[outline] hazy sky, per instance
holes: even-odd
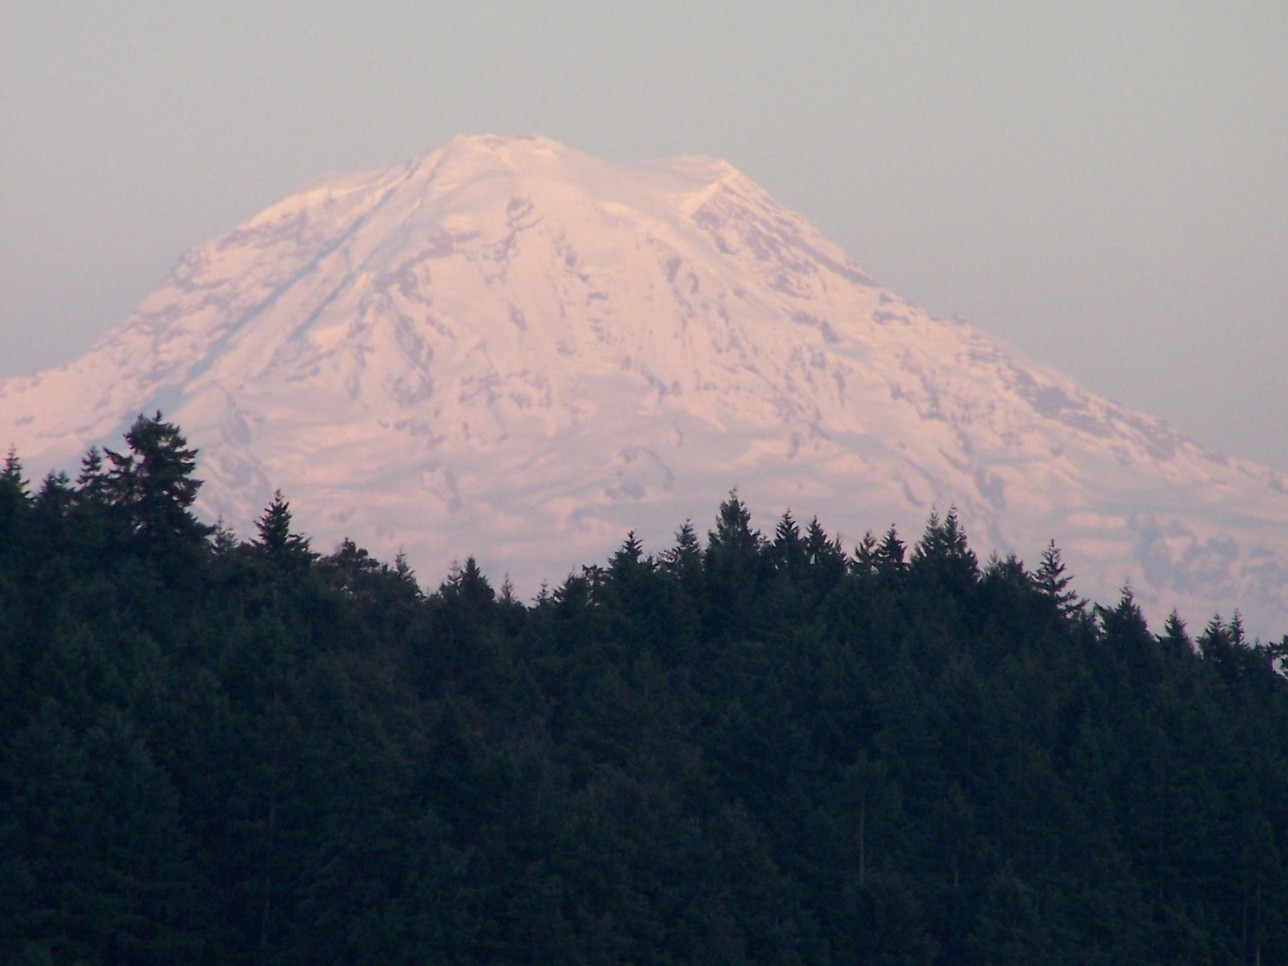
[[[458,133],[543,134],[609,160],[641,160],[699,153],[723,157],[813,223],[880,281],[939,315],[957,315],[1078,377],[1090,388],[1155,415],[1207,445],[1288,468],[1288,2],[966,3],[546,2],[233,2],[1,0],[0,5],[0,377],[63,362],[82,353],[160,281],[181,254],[325,173],[385,166],[434,149]]]

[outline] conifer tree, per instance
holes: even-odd
[[[87,499],[97,499],[103,497],[106,491],[108,477],[104,465],[102,453],[96,446],[92,446],[86,453],[81,462],[81,469],[76,481],[77,490],[82,500]]]
[[[633,615],[643,608],[658,608],[660,604],[661,582],[654,559],[644,554],[642,546],[634,531],[630,531],[626,539],[610,559],[605,574],[607,599],[622,616]]]
[[[260,518],[257,525],[258,537],[255,543],[275,565],[288,569],[304,569],[318,556],[310,550],[308,539],[292,531],[292,516],[287,502],[279,489],[274,492],[274,498]]]
[[[974,553],[969,549],[964,532],[960,528],[956,507],[950,509],[942,522],[933,510],[925,530],[915,549],[910,568],[911,572],[921,577],[928,585],[957,594],[964,592],[976,583],[979,577],[978,562]]]
[[[751,566],[757,559],[763,545],[763,538],[759,532],[752,529],[750,513],[734,491],[721,505],[718,511],[715,529],[709,531],[706,552],[708,566],[717,569],[727,566]]]
[[[440,594],[446,598],[457,598],[472,608],[482,610],[488,607],[494,602],[496,594],[479,567],[474,557],[470,555],[462,567],[454,567],[448,578],[440,587]]]
[[[796,575],[806,564],[806,551],[800,529],[789,509],[783,515],[776,526],[774,538],[770,546],[770,557],[773,567],[776,571],[790,575]]]
[[[886,576],[895,576],[907,571],[907,564],[905,560],[906,546],[897,534],[896,528],[892,525],[887,531],[881,541],[873,551],[873,561],[877,573]]]
[[[1069,589],[1071,582],[1071,576],[1066,574],[1060,551],[1052,538],[1041,555],[1041,562],[1034,576],[1034,583],[1041,594],[1054,605],[1061,616],[1066,616],[1081,608],[1081,603],[1077,594]]]
[[[824,530],[817,517],[813,517],[807,527],[804,539],[805,556],[810,569],[812,583],[816,592],[820,594],[828,592],[838,585],[844,576],[846,569],[846,555],[839,539],[830,538]]]
[[[24,476],[22,463],[15,450],[11,447],[0,470],[0,498],[11,500],[15,498],[25,500],[29,497],[28,484]]]
[[[850,562],[850,568],[853,573],[869,576],[876,572],[876,554],[877,544],[876,539],[871,530],[867,530],[857,545],[853,557]]]
[[[105,487],[110,502],[127,513],[135,533],[147,539],[156,540],[165,537],[176,537],[189,540],[205,538],[214,528],[200,523],[190,509],[202,484],[194,475],[197,450],[188,448],[187,441],[175,425],[165,422],[159,410],[152,418],[140,415],[125,436],[130,452],[123,454],[107,449],[106,454],[111,464]]]
[[[702,580],[702,549],[692,522],[686,520],[675,536],[676,544],[661,555],[662,571],[695,594],[698,590]]]
[[[316,562],[278,492],[249,543],[221,529],[218,551],[186,581],[156,579],[186,561],[168,523],[140,554],[144,457],[88,455],[75,488],[55,474],[32,497],[15,455],[0,476],[22,525],[0,539],[0,962],[195,963],[614,962],[1288,962],[1288,682],[1275,668],[1288,646],[1249,642],[1240,619],[1213,618],[1194,649],[1178,615],[1152,636],[1128,587],[1115,607],[1080,608],[1053,542],[1035,575],[1013,557],[993,558],[981,577],[954,517],[933,520],[910,565],[895,530],[862,540],[849,570],[840,543],[786,515],[766,542],[735,495],[721,507],[705,549],[688,523],[655,562],[632,533],[604,565],[584,567],[528,609],[504,586],[498,599],[472,557],[426,597],[403,559],[386,565],[350,541]],[[297,554],[309,561],[298,579],[283,579],[270,557]],[[180,438],[141,446],[191,452]]]
[[[719,508],[715,528],[709,532],[703,559],[707,594],[710,607],[706,614],[712,630],[725,634],[734,634],[746,627],[752,618],[753,604],[760,589],[762,554],[764,539],[760,533],[752,529],[750,513],[734,492]]]
[[[27,481],[24,477],[22,464],[15,451],[11,447],[0,471],[0,549],[9,543],[18,541],[20,537],[19,529],[31,508],[31,504]]]
[[[1176,609],[1172,609],[1164,624],[1164,628],[1159,640],[1167,654],[1174,656],[1189,655],[1193,653],[1193,644],[1185,625]]]

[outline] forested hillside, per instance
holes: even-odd
[[[287,501],[275,498],[249,540],[195,518],[195,451],[161,416],[137,421],[121,452],[87,453],[79,478],[30,482],[12,453],[0,474],[0,961],[24,963],[1081,963],[1288,963],[1288,692],[1280,665],[1288,645],[1247,641],[1237,618],[1211,618],[1193,638],[1177,617],[1153,632],[1127,592],[1109,607],[1079,600],[1053,544],[1033,568],[1013,559],[978,562],[951,511],[907,546],[894,530],[844,549],[818,523],[782,518],[761,534],[735,495],[720,506],[709,530],[684,524],[671,547],[652,557],[629,535],[615,554],[524,604],[467,560],[430,593],[401,561],[380,562],[350,541],[324,556],[293,529]]]

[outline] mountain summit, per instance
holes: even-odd
[[[137,310],[77,362],[0,384],[0,427],[31,470],[72,469],[90,443],[114,444],[138,413],[161,409],[200,448],[205,512],[246,530],[279,486],[293,502],[298,525],[326,548],[345,534],[387,557],[401,548],[430,581],[471,553],[526,593],[612,551],[633,527],[654,550],[664,548],[686,517],[701,526],[734,486],[765,527],[786,509],[813,516],[849,541],[893,524],[915,539],[932,508],[955,506],[976,550],[1013,551],[1030,561],[1054,537],[1082,593],[1112,603],[1125,582],[1154,619],[1175,605],[1193,623],[1238,606],[1250,628],[1277,634],[1288,628],[1288,484],[1278,472],[1211,453],[1152,419],[1101,398],[959,321],[936,319],[874,282],[839,249],[732,167],[704,156],[633,165],[603,162],[543,138],[458,137],[437,151],[394,167],[324,180],[189,252]]]

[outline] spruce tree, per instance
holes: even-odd
[[[260,518],[257,525],[258,535],[255,545],[276,565],[284,569],[295,570],[306,569],[318,556],[310,550],[308,539],[292,531],[292,518],[288,502],[284,499],[280,490],[275,490],[273,499]]]
[[[124,454],[105,449],[110,465],[105,485],[109,501],[128,515],[135,533],[149,541],[177,538],[184,541],[200,540],[212,532],[213,528],[199,522],[190,510],[202,484],[194,475],[197,451],[188,447],[187,441],[176,426],[163,420],[159,410],[151,419],[140,414],[125,437],[130,452]]]
[[[1056,609],[1062,617],[1081,609],[1081,603],[1077,594],[1069,589],[1072,579],[1070,575],[1066,574],[1060,551],[1052,538],[1041,555],[1041,562],[1034,576],[1034,583],[1039,591]]]

